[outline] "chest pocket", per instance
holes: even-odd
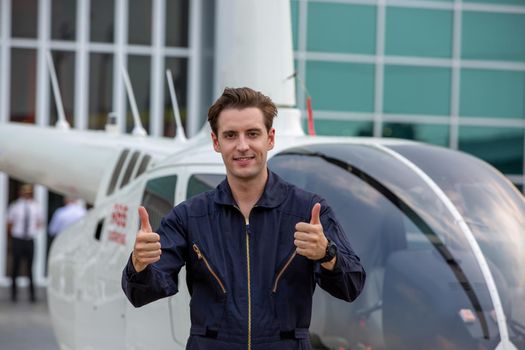
[[[192,290],[192,295],[190,303],[190,314],[192,326],[190,332],[193,335],[204,335],[210,332],[214,332],[218,331],[225,313],[227,295],[228,293],[225,285],[217,270],[204,252],[197,243],[193,243],[192,246],[193,257],[191,267]]]

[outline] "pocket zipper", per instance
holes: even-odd
[[[197,255],[197,256],[199,260],[203,260],[208,270],[212,275],[215,279],[219,285],[223,293],[226,294],[226,290],[223,283],[222,282],[218,276],[212,268],[208,262],[206,258],[202,253],[196,244],[194,242],[193,247],[193,249]]]
[[[272,291],[273,292],[275,293],[277,290],[278,284],[280,279],[296,255],[297,253],[295,249],[294,252],[292,254],[288,259],[285,264],[281,269],[277,275]]]

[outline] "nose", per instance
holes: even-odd
[[[238,139],[237,148],[238,151],[243,152],[248,150],[249,148],[248,142],[244,136],[245,135],[241,135]]]

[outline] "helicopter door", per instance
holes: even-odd
[[[159,300],[137,309],[126,301],[125,315],[126,323],[126,349],[183,349],[185,342],[176,346],[172,335],[169,304],[172,297]],[[177,189],[181,182],[181,174],[185,170],[169,168],[150,174],[143,189],[137,196],[136,204],[134,208],[135,227],[128,232],[127,253],[126,260],[122,263],[121,268],[125,265],[133,246],[135,237],[140,225],[140,221],[135,209],[140,205],[144,206],[148,212],[150,223],[154,231],[159,227],[162,217],[168,213],[174,206]]]
[[[184,347],[189,336],[190,320],[189,302],[190,298],[186,283],[186,270],[184,266],[179,273],[178,279],[179,281],[179,292],[174,296],[169,298],[171,328],[173,337],[176,343]],[[188,168],[177,194],[177,203],[203,192],[210,190],[216,187],[225,177],[224,173],[221,173],[222,169],[214,167],[200,167],[196,168]]]

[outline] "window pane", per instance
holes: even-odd
[[[461,76],[460,115],[465,116],[519,118],[525,118],[525,72],[501,71],[473,69],[462,69]]]
[[[505,174],[522,174],[523,170],[523,156],[524,134],[522,129],[490,127],[461,126],[459,129],[459,149],[472,154],[488,162]]]
[[[88,129],[104,129],[108,113],[112,112],[113,80],[113,56],[110,54],[102,54],[95,53],[90,54],[89,89],[89,112]]]
[[[371,54],[375,53],[375,47],[376,11],[375,6],[360,6],[352,5],[308,2],[308,28],[307,49],[313,51],[356,53]]]
[[[143,126],[146,131],[149,132],[150,93],[150,56],[128,56],[128,70],[137,105],[139,116]],[[132,112],[129,101],[129,98],[126,94],[127,106],[126,131],[131,132],[134,127],[134,122]]]
[[[387,137],[407,139],[448,147],[449,143],[449,125],[443,125],[421,124],[385,122],[383,128],[383,137]]]
[[[142,204],[148,212],[151,227],[155,230],[160,226],[161,219],[173,208],[174,203],[175,191],[178,176],[174,175],[167,176],[150,180],[147,182],[142,201]]]
[[[189,5],[188,0],[170,0],[166,2],[166,46],[188,47],[188,31],[189,25],[188,21],[189,17]]]
[[[174,86],[181,119],[183,127],[187,130],[186,126],[187,122],[187,58],[167,58],[165,63],[166,69],[170,69],[173,77]],[[164,98],[164,136],[171,137],[175,136],[177,132],[174,117],[174,112],[169,89],[166,79],[164,89],[165,93]]]
[[[463,2],[467,3],[471,2],[478,3],[484,3],[500,5],[508,4],[511,5],[525,5],[525,1],[523,0],[463,0]]]
[[[388,7],[386,15],[386,45],[385,50],[386,54],[393,55],[445,57],[451,57],[452,47],[452,32],[453,16],[452,11],[433,10],[425,9],[413,9],[401,7]]]
[[[389,113],[402,113],[417,114],[440,115],[448,115],[450,108],[450,97],[451,71],[447,68],[438,68],[388,65],[385,68],[384,99],[384,112]]]
[[[12,14],[11,18],[12,22],[12,37],[19,38],[36,38],[37,34],[38,2],[37,0],[17,0],[11,2],[12,10]]]
[[[345,63],[334,63],[315,61],[307,62],[307,88],[312,98],[313,110],[329,110],[352,111],[371,112],[374,108],[374,66],[369,64]]]
[[[221,174],[196,174],[191,176],[188,182],[187,194],[187,198],[190,198],[200,193],[214,189],[217,185],[225,179],[225,175]]]
[[[12,49],[11,54],[11,71],[10,94],[10,121],[35,123],[36,77],[36,50],[30,49]]]
[[[128,41],[130,44],[147,45],[151,45],[151,34],[152,0],[129,0],[128,35]]]
[[[291,3],[291,13],[292,31],[293,49],[296,50],[298,49],[298,45],[299,19],[299,1],[297,0],[291,0],[290,5]]]
[[[52,54],[58,81],[59,88],[63,104],[65,116],[67,120],[72,127],[74,126],[74,102],[75,80],[75,55],[73,52],[59,51],[53,51]],[[50,125],[54,125],[58,119],[58,114],[52,87],[50,81],[50,96],[49,94],[50,102],[50,115],[49,117]]]
[[[113,27],[114,23],[115,9],[115,5],[114,0],[91,0],[90,23],[90,40],[94,42],[103,42],[112,43],[114,40],[114,31]]]
[[[373,125],[372,121],[355,121],[341,120],[319,119],[315,119],[315,130],[317,135],[347,136],[373,136]],[[306,119],[304,121],[304,130],[307,130]],[[315,111],[314,113],[314,119],[315,117]]]
[[[471,59],[494,60],[517,61],[525,61],[525,27],[525,14],[510,14],[483,12],[464,12],[462,22],[462,58]]]
[[[52,9],[51,32],[51,39],[68,40],[74,40],[76,36],[76,0],[52,0]]]

